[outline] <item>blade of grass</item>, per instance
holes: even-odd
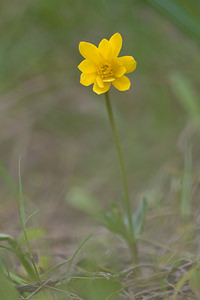
[[[11,247],[3,246],[5,245],[0,245],[0,248],[4,249],[10,252],[12,252],[18,255],[21,253],[20,251],[15,249]],[[26,256],[28,255],[23,255]]]
[[[18,165],[19,175],[18,173],[19,179],[19,198],[18,209],[20,218],[23,231],[23,232],[28,250],[29,254],[33,267],[35,273],[35,277],[34,280],[36,280],[40,281],[40,279],[38,271],[33,257],[30,245],[26,231],[26,226],[25,213],[24,204],[23,193],[21,175],[21,158],[19,158]]]
[[[27,284],[28,284],[28,280],[24,280],[24,278],[22,278],[14,273],[10,271],[9,273],[10,281],[13,281],[11,282],[18,285]]]
[[[6,273],[8,279],[11,281],[10,273],[7,265],[6,260],[0,257],[0,272],[4,273],[2,274]],[[5,272],[3,270],[4,268]]]
[[[187,11],[183,9],[181,5],[171,0],[146,0],[146,1],[157,9],[162,13],[163,13],[169,18],[179,27],[188,34],[194,38],[199,44],[200,42],[200,23],[197,19],[190,15]]]
[[[181,278],[177,283],[175,287],[174,292],[172,299],[172,300],[176,300],[177,295],[180,289],[182,288],[186,281],[188,281],[191,277],[194,271],[196,271],[200,266],[200,262],[198,262],[198,263],[181,277]]]
[[[2,272],[0,272],[0,296],[2,300],[18,300],[18,294],[17,292],[10,281],[8,280]]]
[[[192,174],[192,157],[191,148],[187,148],[186,151],[185,155],[184,172],[183,180],[182,185],[181,207],[181,216],[183,220],[187,220],[191,215],[191,207],[190,209],[191,203],[191,188]]]
[[[24,207],[23,192],[22,186],[21,173],[21,158],[19,158],[18,166],[18,170],[19,174],[18,173],[19,179],[19,211],[21,223],[24,231],[25,231],[26,227],[25,216],[25,211]]]
[[[30,276],[31,280],[36,280],[36,277],[35,272],[30,261],[29,260],[29,256],[22,251],[17,242],[17,241],[10,236],[9,235],[1,234],[0,237],[0,241],[6,241],[9,243],[10,247],[4,246],[5,245],[0,245],[0,248],[2,248],[8,251],[15,253],[17,257],[22,264],[27,273]]]
[[[70,259],[67,259],[62,262],[51,268],[47,271],[41,275],[39,276],[42,278],[54,271],[58,269],[65,264],[71,261],[72,258],[68,258]]]
[[[67,270],[66,276],[68,283],[70,280],[69,276],[71,268],[73,261],[78,253],[81,249],[86,243],[93,235],[94,234],[90,234],[80,245],[75,252],[72,257],[70,261],[69,265],[67,269]]]

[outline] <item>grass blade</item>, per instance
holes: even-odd
[[[187,218],[191,216],[191,195],[192,173],[192,157],[191,148],[187,148],[186,151],[185,155],[184,172],[182,186],[181,206],[181,216],[183,220],[189,219]]]
[[[30,261],[28,255],[23,252],[19,246],[16,240],[14,239],[9,235],[4,234],[0,234],[0,241],[6,241],[9,243],[10,247],[5,247],[7,246],[0,245],[0,248],[2,248],[8,251],[14,252],[21,263],[29,276],[30,276],[31,280],[37,280],[37,277]]]
[[[40,278],[44,277],[50,273],[56,270],[65,264],[71,261],[72,258],[68,258],[70,259],[67,259],[62,262],[51,268],[40,276],[42,277]]]
[[[24,203],[23,196],[22,182],[21,177],[21,158],[19,158],[18,165],[18,170],[19,174],[18,172],[19,180],[19,209],[21,222],[24,230],[25,230],[26,223],[25,218],[26,220],[25,215]]]
[[[69,265],[67,269],[67,273],[66,276],[69,283],[70,278],[69,277],[70,272],[72,263],[73,263],[73,261],[80,250],[93,235],[94,234],[90,234],[80,245],[75,252],[72,257],[70,261]]]
[[[188,115],[191,120],[197,128],[198,129],[200,129],[200,123],[199,118],[200,112],[200,108],[198,96],[195,91],[189,80],[179,72],[175,72],[171,74],[170,79],[170,80],[172,91],[183,108]]]
[[[172,300],[176,300],[177,295],[180,289],[182,288],[186,281],[188,281],[191,277],[194,272],[200,267],[200,263],[199,261],[196,265],[183,275],[176,285],[175,288],[174,293],[172,299]]]
[[[185,32],[194,38],[199,44],[200,42],[200,23],[197,17],[196,18],[192,15],[187,10],[183,8],[183,5],[179,4],[172,0],[146,0],[146,1],[168,17],[169,18],[180,28]],[[199,7],[198,9],[199,4],[196,4],[196,8],[198,11]],[[192,0],[190,0],[191,3]]]
[[[27,234],[26,229],[25,208],[24,210],[23,190],[22,188],[21,171],[21,159],[20,157],[18,162],[19,174],[19,203],[18,208],[21,222],[23,230],[23,232],[27,246],[30,257],[33,267],[35,274],[35,276],[34,276],[36,280],[40,281],[40,279],[38,271],[33,257],[30,245]]]
[[[18,300],[18,294],[17,292],[9,280],[5,277],[1,271],[0,272],[0,296],[2,300]]]

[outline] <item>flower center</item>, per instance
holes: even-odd
[[[105,64],[101,64],[98,69],[98,74],[103,78],[101,79],[106,79],[112,77],[113,75],[113,71],[110,63],[103,63]]]

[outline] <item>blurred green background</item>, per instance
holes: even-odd
[[[0,125],[1,194],[0,211],[0,227],[11,231],[15,230],[13,226],[18,219],[13,190],[18,177],[18,160],[21,155],[22,179],[27,209],[32,213],[40,209],[34,218],[38,218],[52,233],[72,228],[81,221],[80,214],[69,203],[80,196],[80,202],[86,201],[97,202],[99,207],[107,206],[110,200],[119,201],[122,191],[117,157],[106,113],[103,95],[99,96],[92,92],[92,88],[81,86],[79,82],[80,71],[76,67],[83,60],[78,51],[79,41],[86,41],[97,45],[102,38],[109,38],[118,31],[123,37],[123,47],[120,55],[131,55],[137,60],[137,70],[129,76],[132,83],[130,91],[121,93],[113,88],[110,93],[120,137],[123,147],[131,197],[134,206],[142,194],[148,193],[149,199],[153,195],[153,201],[161,201],[157,193],[163,177],[167,174],[166,168],[182,168],[184,157],[184,146],[183,137],[187,139],[188,129],[191,120],[179,96],[187,81],[195,95],[200,92],[199,79],[199,35],[200,2],[196,0],[157,1],[117,0],[42,0],[1,1],[0,5]],[[90,204],[83,204],[83,210],[92,209]],[[177,91],[176,79],[181,85]],[[81,214],[84,221],[86,215]]]

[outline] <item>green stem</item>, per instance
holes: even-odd
[[[21,166],[20,164],[21,160],[19,159],[19,195],[19,203],[17,203],[17,205],[21,222],[22,226],[23,232],[27,246],[30,258],[35,272],[35,276],[38,281],[41,282],[39,274],[33,257],[30,245],[27,234],[26,230],[26,226],[25,213],[24,208],[23,191],[22,187],[21,172]]]
[[[27,235],[26,230],[27,229],[23,228],[23,231],[26,242],[28,249],[29,254],[34,270],[37,278],[40,283],[41,283],[40,277],[35,263],[32,253],[31,249]]]
[[[128,219],[130,235],[131,240],[129,244],[129,247],[131,251],[133,258],[133,262],[136,263],[137,261],[137,247],[132,220],[131,207],[128,190],[126,174],[124,164],[123,157],[119,140],[116,128],[113,114],[109,96],[108,92],[106,92],[105,95],[106,105],[110,123],[112,129],[113,135],[115,142],[116,147],[120,166],[122,179],[124,194],[123,200],[126,214]]]

